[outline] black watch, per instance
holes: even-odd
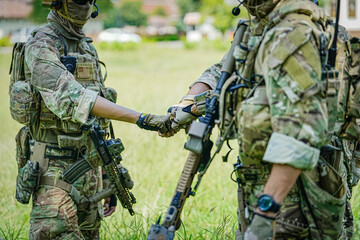
[[[265,212],[272,212],[276,213],[280,210],[281,204],[276,203],[272,196],[265,194],[264,194],[260,196],[257,203],[260,210],[260,211]]]

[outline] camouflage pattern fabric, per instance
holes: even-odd
[[[99,239],[99,234],[100,222],[102,215],[102,205],[76,204],[69,194],[60,188],[48,186],[40,186],[33,197],[33,207],[30,216],[30,224],[29,239]],[[78,189],[83,196],[89,197],[97,192],[101,189],[101,182],[99,170],[91,170],[73,184]],[[50,166],[46,176],[52,176],[59,175],[59,172],[67,165],[66,161],[50,160]]]
[[[81,125],[85,123],[99,123],[108,132],[109,120],[89,117],[92,108],[98,95],[103,96],[111,101],[116,102],[116,93],[112,90],[105,88],[97,53],[91,39],[78,34],[71,34],[67,29],[69,22],[64,19],[58,21],[59,16],[52,12],[48,16],[49,24],[33,32],[32,36],[26,44],[25,55],[25,79],[30,82],[39,101],[36,122],[28,127],[34,140],[57,147],[55,149],[47,148],[45,154],[49,160],[47,169],[42,169],[43,175],[57,179],[62,175],[65,170],[78,160],[79,156],[87,157],[88,162],[95,169],[88,172],[77,180],[73,185],[83,197],[89,197],[102,190],[101,170],[98,168],[101,162],[89,136],[81,131]],[[103,214],[102,204],[89,205],[83,202],[75,203],[68,192],[56,187],[41,185],[33,195],[33,202],[30,223],[29,239],[99,239],[100,220]],[[77,57],[77,64],[74,74],[70,73],[60,60],[65,54],[65,44],[67,49],[67,55]],[[58,149],[62,147],[76,149],[76,153],[71,155],[72,151]]]
[[[319,51],[319,41],[321,33],[331,42],[331,27],[326,23],[327,18],[323,10],[311,2],[288,0],[279,2],[270,14],[268,18],[261,21],[250,30],[251,36],[247,44],[249,50],[245,63],[237,65],[239,74],[248,79],[255,74],[262,75],[263,79],[256,78],[258,86],[248,96],[249,90],[240,92],[240,100],[236,107],[237,111],[236,122],[240,149],[239,154],[242,165],[242,169],[238,171],[241,181],[241,186],[244,190],[246,206],[251,213],[255,211],[257,199],[262,193],[273,163],[288,164],[304,170],[310,169],[304,172],[320,171],[319,164],[319,148],[331,142],[330,132],[335,132],[329,127],[329,120],[326,95],[321,76],[321,61]],[[312,209],[307,208],[321,206],[320,210],[332,212],[336,218],[328,218],[329,222],[321,222],[318,226],[324,239],[337,239],[342,233],[342,224],[346,203],[345,197],[347,190],[344,160],[338,159],[339,165],[335,172],[321,172],[331,180],[331,185],[340,184],[338,195],[331,189],[327,191],[318,187],[309,195],[321,197],[311,199],[310,207],[303,202],[309,200],[296,183],[282,203],[282,207],[276,218],[276,239],[319,239],[311,229],[316,229],[315,222],[321,218],[321,213],[315,212],[315,218],[310,221]],[[203,82],[213,87],[217,81],[222,62],[209,68],[196,82]],[[305,185],[313,181],[318,185],[317,174],[310,174],[311,178],[304,180]],[[305,151],[299,150],[305,146],[309,149]],[[289,156],[289,149],[295,150]],[[278,146],[279,142],[287,146]],[[308,156],[309,151],[314,153]],[[269,139],[274,135],[274,140]],[[286,142],[292,142],[291,146]]]

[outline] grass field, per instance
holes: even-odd
[[[165,114],[168,107],[177,102],[186,94],[188,85],[197,78],[207,66],[219,60],[225,52],[211,48],[197,48],[190,50],[186,50],[179,48],[163,48],[154,43],[143,45],[132,51],[99,51],[100,59],[107,63],[108,77],[106,84],[116,89],[118,93],[117,103],[141,112],[148,112],[156,114]],[[140,130],[137,126],[125,123],[114,122],[115,134],[122,139],[126,149],[123,154],[124,164],[129,170],[135,183],[134,194],[138,201],[134,208],[136,214],[133,218],[121,207],[110,217],[104,220],[101,232],[101,239],[146,239],[146,235],[150,225],[156,221],[159,216],[164,214],[170,201],[178,179],[186,159],[187,153],[182,147],[187,137],[183,131],[170,139],[161,139],[156,133]],[[220,156],[216,158],[203,180],[200,188],[195,198],[191,197],[187,202],[181,217],[184,224],[177,233],[177,239],[233,239],[234,233],[237,227],[236,212],[237,205],[236,194],[237,185],[230,180],[230,174],[232,170],[232,163],[236,161],[236,149],[230,156],[230,162],[222,164]],[[16,167],[15,156],[15,143],[14,138],[20,125],[11,119],[9,112],[8,83],[9,83],[8,70],[10,62],[10,53],[0,53],[0,73],[2,77],[0,84],[0,156],[0,237],[7,239],[27,239],[31,206],[18,204],[14,198],[15,192]],[[353,204],[356,222],[360,222],[360,191],[354,190]],[[236,142],[232,142],[232,147],[236,147]],[[213,138],[218,134],[216,129]]]

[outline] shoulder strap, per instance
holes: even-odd
[[[20,80],[24,81],[25,80],[24,61],[24,55],[26,42],[16,42],[13,48],[12,54],[12,58],[9,71],[10,77],[10,86],[15,82]]]

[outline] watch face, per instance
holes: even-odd
[[[258,202],[259,209],[263,212],[269,211],[269,210],[272,206],[273,205],[273,201],[271,197],[265,195],[261,197]]]

